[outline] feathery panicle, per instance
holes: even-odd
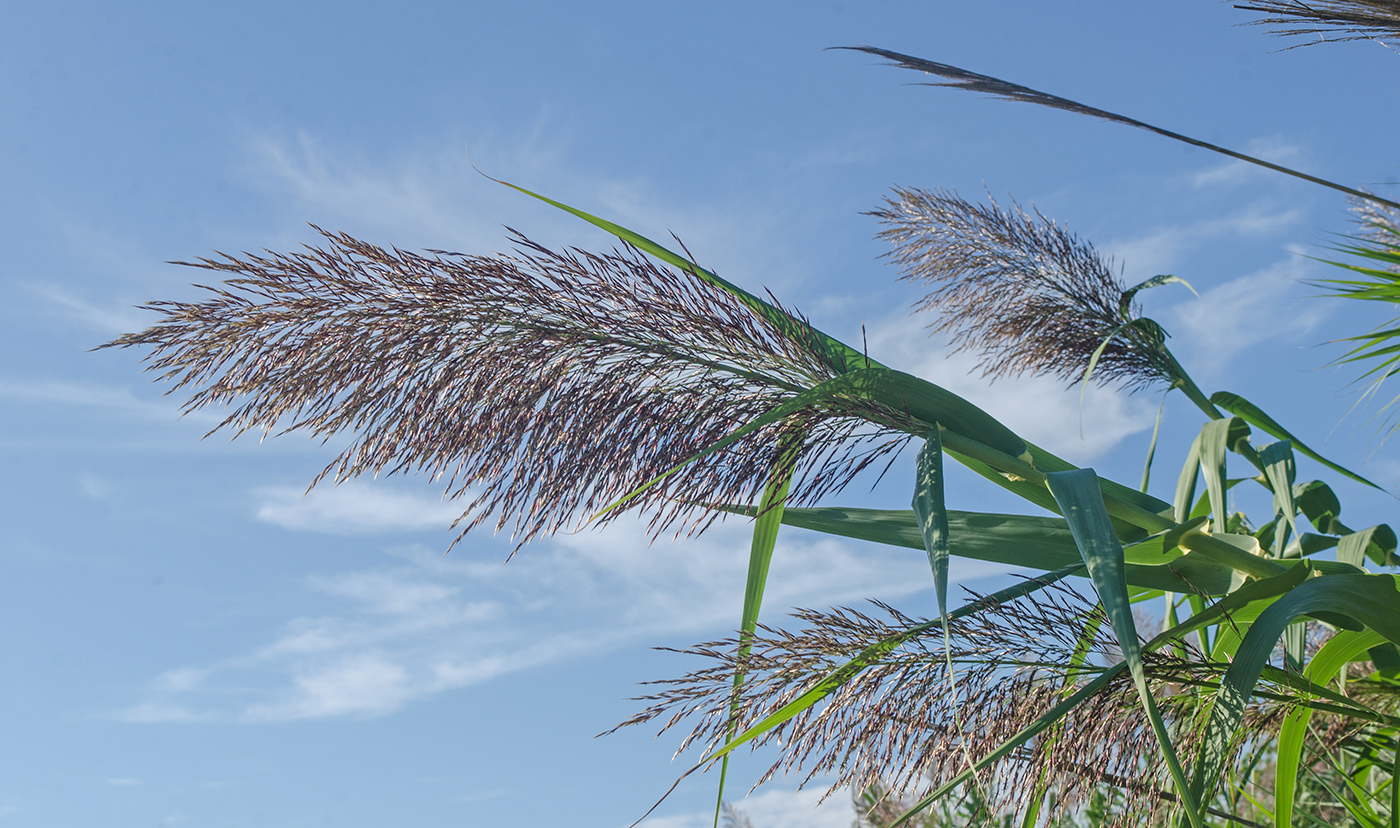
[[[1031,599],[994,603],[952,624],[952,660],[957,666],[956,699],[947,680],[942,633],[938,628],[914,638],[863,671],[822,702],[756,739],[752,745],[776,747],[779,756],[758,784],[780,773],[800,773],[804,784],[821,775],[835,780],[830,790],[877,788],[916,800],[965,769],[968,755],[979,760],[1093,678],[1100,666],[1122,660],[1103,609],[1067,587],[1054,585]],[[1118,817],[1127,825],[1146,824],[1145,818],[1172,805],[1171,784],[1130,677],[1125,672],[1052,728],[986,770],[979,777],[992,812],[1006,814],[1024,808],[1039,779],[1053,786],[1056,808],[1072,810],[1102,784],[1129,788],[1136,794]],[[878,615],[847,609],[795,612],[803,627],[796,633],[764,627],[744,665],[750,676],[740,692],[739,728],[747,728],[785,706],[866,647],[923,623],[877,602]],[[686,723],[693,727],[680,746],[713,749],[726,739],[738,640],[705,643],[679,652],[701,656],[713,664],[680,678],[658,682],[663,691],[640,698],[652,705],[618,727],[660,721],[663,732]],[[1194,651],[1183,657],[1154,652],[1145,655],[1149,676],[1181,752],[1189,756],[1198,744],[1199,687],[1217,684],[1227,665],[1212,664]],[[1249,723],[1255,733],[1277,726],[1279,705],[1251,708]],[[1097,622],[1085,668],[1077,673],[1068,667],[1088,623]]]
[[[1310,0],[1304,3],[1297,0],[1256,0],[1250,3],[1236,3],[1235,8],[1270,15],[1253,23],[1275,27],[1273,33],[1282,36],[1304,36],[1317,38],[1288,48],[1319,43],[1366,39],[1400,41],[1400,3],[1395,0]]]
[[[1377,204],[1371,201],[1354,198],[1351,200],[1351,211],[1359,229],[1359,237],[1369,243],[1372,249],[1394,252],[1400,249],[1400,209]],[[1396,265],[1390,265],[1388,269],[1395,269]]]
[[[516,233],[516,255],[475,256],[436,251],[420,254],[382,248],[319,228],[329,244],[289,254],[227,256],[193,264],[230,277],[203,302],[155,302],[145,307],[165,317],[146,331],[120,337],[108,346],[149,346],[148,366],[178,389],[194,388],[183,408],[232,407],[217,430],[353,435],[353,443],[321,473],[339,481],[360,475],[417,471],[447,480],[447,496],[467,498],[463,534],[496,513],[498,531],[513,519],[520,543],[577,523],[800,392],[835,375],[822,351],[799,336],[785,335],[729,294],[694,277],[657,266],[631,248],[605,255],[547,250]],[[654,534],[680,520],[696,532],[716,517],[699,503],[750,501],[768,480],[782,435],[801,435],[804,449],[793,499],[801,502],[842,486],[866,464],[899,448],[914,429],[897,413],[856,400],[837,399],[773,424],[663,480],[627,504],[651,511]]]
[[[1112,336],[1093,372],[1099,383],[1117,382],[1130,388],[1172,379],[1172,361],[1163,346],[1164,332],[1132,306],[1112,268],[1091,246],[1037,212],[1029,214],[1014,203],[1005,210],[992,199],[989,206],[973,204],[950,192],[897,188],[884,209],[871,212],[887,226],[878,236],[896,245],[889,256],[904,269],[904,278],[934,285],[918,309],[939,311],[940,317],[931,327],[949,335],[954,346],[981,351],[983,374],[995,377],[1032,372],[1074,381],[1081,379],[1096,349]]]

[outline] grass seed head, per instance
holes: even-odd
[[[224,255],[192,264],[226,277],[201,302],[151,302],[163,319],[144,331],[120,337],[108,345],[148,347],[147,365],[176,390],[190,391],[183,409],[226,408],[230,413],[214,431],[350,435],[353,441],[316,479],[417,471],[446,481],[446,496],[465,499],[462,533],[495,516],[497,531],[513,521],[519,543],[575,525],[800,392],[834,376],[827,355],[802,335],[805,319],[785,333],[726,292],[690,274],[658,266],[630,247],[607,254],[550,250],[516,234],[514,254],[486,256],[384,249],[342,234],[322,231],[326,244],[291,253]],[[901,415],[858,400],[837,399],[776,422],[664,479],[626,505],[650,513],[654,534],[672,525],[698,532],[718,515],[702,503],[751,503],[770,477],[780,444],[801,441],[791,500],[800,503],[841,487],[866,465],[904,445]]]
[[[1046,374],[1071,382],[1080,381],[1095,351],[1108,340],[1092,375],[1099,384],[1115,383],[1131,388],[1171,380],[1172,361],[1164,346],[1164,333],[1129,302],[1111,261],[1103,259],[1093,247],[1036,211],[1028,212],[1015,203],[1005,209],[991,199],[987,205],[973,204],[951,192],[897,188],[884,207],[871,213],[887,225],[878,235],[896,247],[888,256],[902,267],[905,279],[929,284],[934,288],[917,307],[940,314],[931,327],[946,334],[957,348],[981,352],[980,367],[987,376]]]

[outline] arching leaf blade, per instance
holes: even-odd
[[[1090,469],[1048,473],[1047,484],[1060,505],[1111,623],[1126,665],[1137,689],[1140,702],[1151,724],[1186,814],[1194,828],[1201,828],[1204,824],[1198,797],[1194,796],[1146,678],[1142,662],[1140,645],[1127,589],[1124,554],[1105,509],[1096,474]]]
[[[1210,401],[1276,438],[1289,440],[1296,451],[1303,454],[1335,471],[1372,488],[1381,489],[1378,485],[1322,456],[1304,443],[1260,409],[1241,396],[1230,392],[1217,392],[1211,396]]]

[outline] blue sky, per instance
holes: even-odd
[[[867,211],[895,184],[1012,196],[1063,222],[1119,260],[1129,283],[1166,271],[1188,278],[1202,296],[1167,287],[1144,300],[1201,386],[1246,394],[1329,454],[1390,486],[1400,479],[1393,444],[1374,443],[1343,371],[1323,367],[1341,351],[1325,342],[1378,324],[1379,311],[1315,297],[1302,280],[1330,275],[1311,258],[1348,226],[1341,196],[1129,129],[914,84],[922,78],[828,46],[872,44],[1015,80],[1345,182],[1383,189],[1397,178],[1390,146],[1400,115],[1376,93],[1392,85],[1400,57],[1370,42],[1287,51],[1227,4],[922,2],[868,4],[434,3],[36,3],[10,9],[0,37],[0,218],[4,231],[0,388],[6,526],[0,580],[0,733],[0,825],[538,825],[625,826],[642,813],[686,765],[669,761],[677,739],[639,732],[592,738],[636,710],[637,682],[676,675],[694,665],[651,649],[723,636],[740,616],[746,527],[733,521],[689,542],[650,545],[635,524],[539,541],[502,566],[509,541],[475,534],[444,558],[454,507],[425,479],[363,480],[301,494],[337,448],[301,439],[202,439],[216,415],[186,416],[140,373],[139,353],[87,350],[153,319],[132,306],[153,299],[192,299],[206,274],[164,263],[223,251],[286,250],[318,239],[308,222],[407,249],[503,250],[507,224],[546,244],[610,248],[606,236],[473,173],[463,147],[483,169],[660,238],[674,231],[706,266],[751,289],[766,287],[831,333],[854,343],[866,326],[871,354],[961,392],[1032,439],[1118,480],[1136,482],[1158,397],[1091,390],[1081,414],[1078,392],[1040,378],[986,384],[907,315],[920,290],[896,280]],[[792,532],[781,538],[765,613],[881,598],[915,613],[933,611],[922,557]],[[744,803],[758,828],[848,824],[843,795],[813,814],[818,793],[780,779]],[[1200,415],[1170,399],[1154,492],[1166,493]],[[714,779],[689,780],[650,822],[668,828],[706,825]],[[908,457],[875,492],[858,483],[835,502],[904,507]],[[1390,520],[1392,499],[1338,483],[1353,526]],[[962,478],[953,508],[1020,508]],[[742,792],[766,766],[759,757],[736,761],[732,791]],[[985,590],[997,572],[960,563],[953,577]]]

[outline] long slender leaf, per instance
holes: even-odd
[[[1145,676],[1138,636],[1127,591],[1123,550],[1109,521],[1095,473],[1090,469],[1047,474],[1047,484],[1061,507],[1097,590],[1102,604],[1111,621],[1120,649],[1138,692],[1140,701],[1157,737],[1160,748],[1189,819],[1194,828],[1201,828],[1204,824],[1198,798],[1191,789]]]
[[[826,353],[830,367],[840,372],[866,367],[883,367],[863,353],[832,337],[698,265],[688,257],[682,257],[652,240],[627,228],[525,188],[490,176],[477,169],[484,177],[571,214],[616,236],[621,240],[667,264],[694,275],[710,284],[722,289],[739,299],[761,316],[768,320],[796,342],[819,344]]]
[[[1397,208],[1400,204],[1373,194],[1333,182],[1121,115],[988,76],[975,73],[956,67],[869,46],[835,48],[864,52],[886,58],[898,66],[947,78],[946,82],[929,84],[970,90],[1010,100],[1032,103],[1138,128],[1169,138],[1342,192],[1362,200]]]
[[[940,620],[946,621],[950,542],[949,516],[945,504],[945,483],[938,429],[934,428],[928,435],[916,461],[916,480],[912,508],[924,549],[927,553],[935,584],[935,591]],[[945,622],[944,627],[945,639],[948,633]]]
[[[1131,303],[1139,292],[1174,283],[1178,283],[1183,285],[1199,298],[1199,294],[1187,280],[1171,274],[1161,274],[1149,278],[1138,284],[1124,291],[1119,303],[1119,314],[1125,317],[1129,315]]]
[[[1234,418],[1208,421],[1202,429],[1200,436],[1200,461],[1211,503],[1211,512],[1216,531],[1224,531],[1227,524],[1228,512],[1225,495],[1226,465],[1227,452],[1232,442],[1231,431],[1239,421]]]
[[[732,432],[603,508],[598,514],[605,514],[619,507],[657,483],[695,462],[740,440],[756,431],[802,410],[843,396],[866,398],[906,412],[922,421],[929,427],[939,424],[973,444],[984,446],[994,452],[1013,457],[1027,452],[1026,444],[1005,426],[968,401],[938,386],[907,374],[882,367],[870,367],[835,377],[801,393],[744,424]]]
[[[1277,519],[1283,521],[1292,535],[1297,535],[1296,519],[1297,507],[1293,497],[1293,488],[1296,477],[1296,469],[1290,441],[1285,439],[1268,445],[1260,450],[1260,457],[1265,466],[1265,472],[1274,494],[1274,502]],[[1276,530],[1275,557],[1279,556],[1286,547],[1289,538],[1287,534]]]
[[[961,727],[956,705],[957,693],[955,666],[952,659],[951,634],[948,623],[947,596],[950,549],[950,530],[945,498],[945,483],[939,429],[936,424],[925,440],[916,462],[916,478],[912,506],[934,578],[936,597],[943,636],[945,665],[949,684],[949,697],[955,700],[953,714],[955,727]],[[965,753],[967,749],[963,739],[958,739]],[[972,761],[970,754],[967,758],[970,765]]]
[[[1365,478],[1325,458],[1309,447],[1256,406],[1241,396],[1228,392],[1217,392],[1211,396],[1210,401],[1276,438],[1289,440],[1295,450],[1352,479],[1376,489],[1382,488]]]
[[[1192,789],[1196,796],[1206,799],[1214,788],[1246,706],[1262,671],[1287,625],[1300,616],[1322,612],[1350,619],[1359,625],[1365,625],[1392,642],[1400,642],[1400,614],[1394,611],[1400,603],[1400,589],[1394,576],[1339,574],[1313,578],[1299,585],[1268,607],[1250,627],[1221,683],[1221,689],[1212,707],[1206,732],[1196,761]]]
[[[1190,448],[1182,471],[1179,476],[1175,494],[1174,507],[1174,515],[1177,523],[1184,523],[1191,513],[1198,479],[1201,460],[1201,438],[1198,434]]]
[[[1165,403],[1168,395],[1164,394],[1160,403],[1156,416],[1149,446],[1145,460],[1140,490],[1145,493],[1148,488],[1163,417]]]
[[[1056,518],[947,510],[950,528],[949,549],[953,556],[1048,571],[1073,564],[1081,557],[1064,520]],[[1178,535],[1169,533],[1127,548],[1127,579],[1131,586],[1162,590],[1193,591],[1219,596],[1230,590],[1233,568],[1202,556],[1184,555],[1176,548]],[[915,514],[909,510],[879,510],[844,507],[786,508],[783,517],[784,524],[834,535],[918,550],[925,549]],[[748,507],[711,504],[713,508],[741,514],[752,514]],[[1186,528],[1200,526],[1199,520]]]
[[[737,716],[740,699],[740,690],[745,679],[744,664],[750,653],[765,590],[772,557],[801,444],[801,437],[793,436],[778,450],[776,462],[760,503],[760,507],[753,531],[740,628],[737,665],[733,679],[734,692],[730,703],[728,733],[731,737],[737,730]],[[728,760],[725,756],[720,772],[714,825],[718,826],[722,808]]]
[[[1099,486],[1106,496],[1117,499],[1147,512],[1163,516],[1170,516],[1173,505],[1144,492],[1118,483],[1107,478],[1098,478]],[[1046,472],[1076,470],[1077,466],[1064,459],[1033,443],[1025,441],[1036,467]]]
[[[1275,803],[1274,820],[1276,828],[1290,828],[1303,741],[1314,711],[1299,705],[1286,715],[1278,736],[1275,781]],[[1385,639],[1377,633],[1369,630],[1364,632],[1343,631],[1335,636],[1316,653],[1303,673],[1312,682],[1327,685],[1345,665]]]

